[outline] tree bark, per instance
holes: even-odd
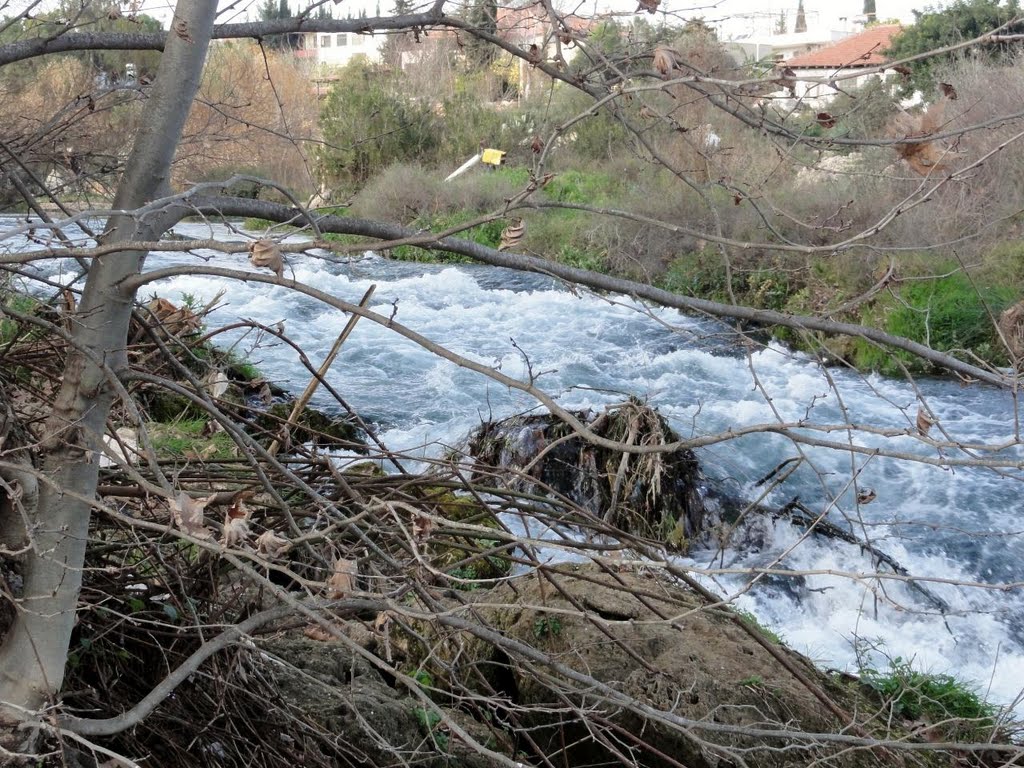
[[[124,280],[140,271],[146,254],[138,251],[117,251],[93,260],[72,330],[73,347],[68,354],[63,380],[41,442],[41,484],[34,527],[29,533],[32,547],[25,564],[24,591],[14,623],[0,650],[0,724],[8,727],[0,732],[0,743],[17,744],[11,725],[30,719],[60,691],[81,586],[90,515],[98,479],[98,455],[114,394],[100,361],[115,371],[125,368],[125,347],[134,294],[121,288]],[[115,210],[131,211],[151,201],[166,189],[171,162],[193,99],[198,88],[216,12],[216,0],[179,0],[143,125],[135,141],[113,206]],[[152,219],[124,214],[112,218],[100,241],[112,243],[157,239],[161,233]]]

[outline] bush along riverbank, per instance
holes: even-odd
[[[513,249],[570,265],[643,281],[683,295],[797,314],[812,314],[883,330],[984,365],[1003,367],[1013,364],[1016,322],[1012,317],[999,327],[1000,316],[1024,297],[1024,248],[1015,240],[977,242],[968,256],[950,249],[908,251],[899,247],[855,248],[836,253],[807,254],[773,250],[770,246],[744,248],[724,245],[631,220],[599,215],[578,208],[629,210],[694,229],[714,229],[710,206],[734,205],[713,187],[702,200],[678,190],[670,177],[620,161],[558,172],[520,208],[460,231],[457,235],[497,249],[507,228],[524,225]],[[371,178],[340,213],[395,221],[434,234],[451,231],[500,209],[530,182],[526,167],[482,171],[444,183],[436,170],[400,163]],[[774,328],[769,330],[777,340],[828,360],[893,375],[936,372],[916,358],[876,346],[867,340]],[[754,242],[766,239],[744,214],[731,212],[717,221],[724,238]],[[383,252],[391,258],[448,263],[466,262],[466,258],[404,244]],[[327,236],[349,245],[364,242],[354,236]]]

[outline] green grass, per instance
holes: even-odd
[[[910,720],[926,720],[934,723],[949,721],[943,727],[946,732],[961,738],[986,738],[995,726],[998,709],[985,701],[972,687],[950,675],[926,673],[914,669],[910,661],[897,657],[891,660],[889,669],[882,672],[868,667],[860,671],[861,681],[876,693],[893,715]]]
[[[543,189],[544,195],[554,201],[569,203],[591,205],[602,205],[619,197],[622,185],[619,177],[604,172],[570,170],[558,174]]]
[[[221,459],[233,458],[237,447],[229,435],[223,432],[217,432],[206,437],[202,434],[207,422],[203,419],[192,419],[168,423],[150,422],[147,427],[154,450],[159,458],[215,461]]]
[[[12,292],[2,296],[2,306],[0,310],[0,344],[6,344],[13,340],[19,331],[20,324],[16,321],[4,316],[2,312],[2,307],[7,307],[11,310],[23,314],[30,314],[36,311],[40,305],[36,299],[26,294]]]
[[[732,610],[740,617],[744,624],[754,629],[764,637],[776,645],[783,645],[784,641],[777,633],[761,624],[753,613],[744,610],[733,608]]]

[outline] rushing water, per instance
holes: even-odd
[[[958,441],[996,443],[1013,440],[1016,404],[1008,392],[942,380],[919,380],[917,393],[908,383],[831,368],[825,371],[807,357],[777,348],[743,348],[717,323],[639,304],[626,298],[577,294],[552,279],[481,266],[441,266],[391,262],[371,255],[354,261],[293,255],[288,262],[296,278],[354,304],[371,284],[377,286],[371,307],[458,353],[515,377],[538,376],[538,383],[567,407],[598,406],[636,394],[658,408],[684,437],[780,420],[909,429],[923,396],[949,436]],[[707,576],[706,583],[756,615],[794,647],[827,667],[855,668],[855,646],[912,660],[920,669],[965,677],[998,703],[1011,703],[1024,685],[1024,602],[1021,588],[1004,590],[939,583],[928,586],[951,606],[944,617],[899,583],[886,581],[882,587],[902,608],[874,595],[879,582],[840,575],[876,570],[858,547],[813,537],[798,544],[800,530],[784,522],[776,523],[769,548],[755,553],[694,553],[690,566],[771,567],[809,571],[798,597],[774,580],[747,592],[743,575]],[[797,496],[815,512],[830,506],[831,517],[900,561],[915,576],[992,585],[1021,582],[1024,550],[1020,471],[962,467],[951,469],[805,445],[806,462],[768,500],[779,505]],[[536,407],[531,398],[443,360],[381,326],[361,320],[327,378],[365,419],[375,424],[389,449],[425,456],[438,455],[482,420]],[[344,314],[282,288],[194,275],[163,281],[146,290],[179,302],[186,295],[204,303],[225,290],[221,305],[208,320],[211,327],[246,317],[271,326],[283,320],[286,332],[316,362],[323,358],[348,318]],[[706,470],[754,498],[756,481],[799,450],[782,435],[753,434],[700,451]],[[297,391],[309,377],[289,347],[237,334],[222,336],[280,385]],[[939,454],[908,435],[886,438],[857,433],[855,443],[931,457]],[[197,262],[193,255],[168,253],[152,256],[146,268]],[[856,471],[860,487],[874,488],[878,499],[857,509],[850,479]],[[243,255],[215,255],[212,264],[250,270]],[[210,237],[210,227],[188,223],[177,230],[192,237]],[[845,431],[815,434],[838,443],[852,438]],[[1000,452],[1000,458],[1021,458],[1017,447]],[[217,226],[214,236],[239,239]]]

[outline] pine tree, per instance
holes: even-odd
[[[794,28],[794,32],[799,33],[807,32],[807,26],[804,7],[803,0],[799,0],[799,3]]]
[[[863,14],[869,23],[876,21],[877,17],[876,10],[876,4],[875,0],[864,0],[863,9]]]
[[[497,23],[498,5],[497,0],[475,0],[468,13],[468,20],[478,29],[493,34],[497,34]],[[497,49],[488,43],[471,36],[466,42],[464,46],[468,61],[473,67],[482,69],[488,67],[493,62],[497,55]]]

